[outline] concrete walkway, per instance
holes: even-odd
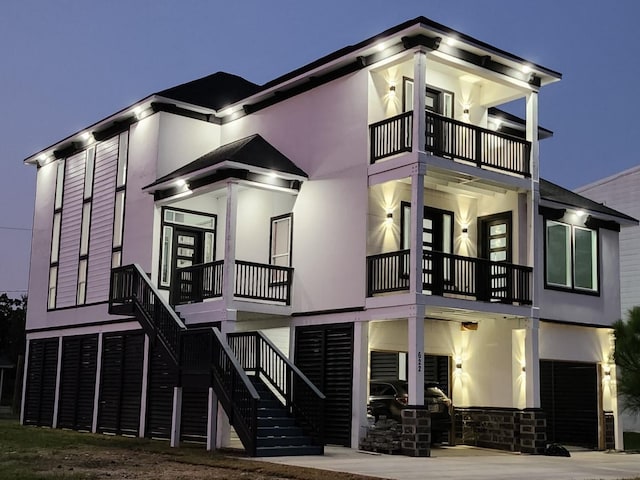
[[[339,447],[325,447],[325,456],[289,457],[277,457],[263,459],[269,462],[360,474],[389,479],[408,480],[423,480],[427,479],[484,480],[516,479],[529,480],[561,480],[565,479],[580,480],[610,479],[615,480],[640,477],[640,454],[611,453],[588,451],[571,452],[571,458],[523,455],[464,446],[434,448],[430,458],[412,458],[400,456],[363,453],[355,450]]]

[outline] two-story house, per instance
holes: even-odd
[[[450,441],[536,453],[550,440],[602,448],[612,445],[617,405],[611,386],[611,324],[619,315],[618,229],[636,221],[539,178],[539,140],[552,134],[538,125],[538,96],[541,88],[559,80],[562,75],[420,16],[261,85],[221,72],[156,93],[25,159],[38,170],[27,323],[28,345],[22,423],[161,438],[207,441],[209,447],[227,443],[231,424],[250,454],[319,453],[325,443],[356,447],[367,423],[368,379],[384,376],[408,380],[409,405],[424,405],[424,382],[438,381],[456,405]],[[523,114],[517,117],[499,109],[517,99]]]

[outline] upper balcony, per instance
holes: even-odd
[[[465,123],[427,110],[426,115],[425,144],[426,151],[438,156],[475,165],[479,168],[491,169],[527,177],[531,175],[530,161],[531,143],[520,138]],[[370,125],[370,160],[372,164],[385,158],[413,150],[413,111],[409,111]]]
[[[408,152],[423,151],[446,161],[436,161],[441,168],[456,170],[461,164],[524,179],[535,173],[532,143],[552,133],[537,126],[537,103],[536,88],[523,82],[510,81],[504,76],[478,66],[473,67],[462,62],[455,62],[438,52],[432,52],[423,57],[413,53],[402,56],[372,71],[369,92],[369,164],[379,164],[388,158]],[[504,107],[518,115],[507,113],[495,107]]]

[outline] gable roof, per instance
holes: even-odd
[[[143,189],[149,189],[188,176],[197,177],[217,169],[217,167],[230,166],[229,164],[239,164],[256,168],[264,172],[269,171],[282,173],[298,177],[308,178],[308,175],[288,158],[258,134],[255,134],[221,146],[189,163],[158,179]]]
[[[216,73],[176,86],[157,92],[156,95],[176,100],[217,110],[221,109],[225,106],[252,95],[261,89],[259,86],[239,76],[220,71]]]
[[[611,216],[637,224],[638,220],[630,216],[599,203],[544,179],[540,179],[540,195],[541,199],[599,213]]]

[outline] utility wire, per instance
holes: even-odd
[[[6,230],[25,231],[32,231],[32,229],[30,228],[19,227],[3,226],[0,225],[0,230]]]

